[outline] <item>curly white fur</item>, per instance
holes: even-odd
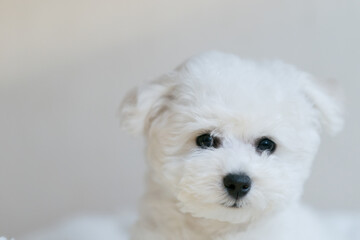
[[[322,129],[334,134],[342,128],[342,115],[339,103],[308,74],[282,62],[265,62],[259,63],[243,60],[236,56],[217,52],[209,52],[191,58],[172,72],[129,93],[122,104],[120,113],[123,127],[137,134],[144,134],[148,142],[147,155],[149,169],[146,177],[147,189],[143,199],[138,220],[130,232],[132,240],[291,240],[360,240],[360,218],[338,214],[320,218],[299,203],[304,181],[308,177],[312,162],[320,143]],[[87,239],[125,240],[129,238],[128,226],[131,222],[131,216],[115,217],[84,218],[65,223],[62,227],[30,236],[24,240]],[[252,180],[251,189],[245,197],[235,200],[228,195],[223,183],[224,175],[239,172],[246,173]],[[196,145],[196,137],[204,133],[210,133],[222,141],[218,148],[202,149]],[[269,137],[276,142],[277,148],[273,154],[256,152],[256,140],[264,136]]]
[[[125,128],[135,133],[144,133],[148,143],[147,152],[149,169],[147,177],[147,191],[144,197],[139,220],[133,230],[132,239],[242,239],[262,240],[331,239],[330,231],[325,231],[319,221],[308,211],[298,204],[304,182],[308,176],[310,168],[320,142],[320,131],[325,129],[332,133],[338,132],[342,126],[341,108],[336,100],[314,81],[313,76],[298,70],[292,66],[278,61],[257,63],[241,59],[234,55],[217,52],[207,52],[190,59],[170,73],[129,93],[122,104],[121,111],[122,123]],[[245,172],[252,180],[252,188],[245,197],[237,201],[228,196],[222,181],[225,175],[236,172]],[[222,143],[218,149],[204,149],[197,147],[195,141],[196,137],[207,132],[218,137]],[[258,153],[255,148],[255,141],[264,136],[271,137],[278,144],[274,154]],[[235,203],[237,208],[232,207]]]

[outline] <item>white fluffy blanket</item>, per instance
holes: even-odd
[[[97,240],[101,239],[112,240],[129,240],[129,228],[135,220],[135,215],[131,214],[124,214],[120,216],[84,216],[65,221],[63,223],[40,232],[36,232],[26,236],[20,237],[17,239],[7,239],[4,237],[0,237],[0,240]],[[343,240],[345,235],[347,239],[356,240],[360,240],[360,214],[340,213],[332,213],[330,214],[322,214],[322,219],[327,226],[339,234],[338,237],[334,235],[334,239]]]

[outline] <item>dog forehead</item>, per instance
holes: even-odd
[[[211,52],[199,56],[189,60],[178,69],[178,73],[179,83],[175,98],[187,98],[191,105],[201,107],[210,106],[235,110],[248,111],[255,110],[260,113],[273,112],[278,108],[290,107],[303,98],[301,91],[301,83],[306,74],[299,71],[292,66],[277,61],[257,63],[252,61],[243,60],[234,55],[215,52]]]

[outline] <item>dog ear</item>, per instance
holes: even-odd
[[[313,105],[313,107],[317,109],[319,113],[320,123],[321,125],[329,134],[334,135],[341,131],[343,127],[344,120],[343,119],[343,110],[341,92],[339,87],[334,81],[320,82],[313,79],[308,79],[310,80],[305,82],[304,89],[305,94],[310,101]]]
[[[127,94],[124,99],[120,107],[120,121],[121,127],[125,129],[134,134],[146,134],[151,126],[151,122],[160,114],[163,112],[169,99],[169,94],[173,86],[172,82],[173,82],[169,76],[165,76],[159,79],[148,83],[140,87],[134,89]]]

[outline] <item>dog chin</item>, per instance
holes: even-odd
[[[243,206],[243,204],[238,201],[234,201],[234,202],[230,204],[226,204],[224,203],[221,205],[227,208],[242,208]]]
[[[196,218],[203,218],[211,220],[214,220],[236,224],[247,224],[257,219],[264,214],[268,211],[261,210],[261,211],[254,209],[249,206],[241,205],[241,203],[237,202],[231,205],[219,204],[209,204],[197,203],[191,202],[193,203],[186,203],[188,204],[180,203],[177,205],[182,213],[187,213]]]

